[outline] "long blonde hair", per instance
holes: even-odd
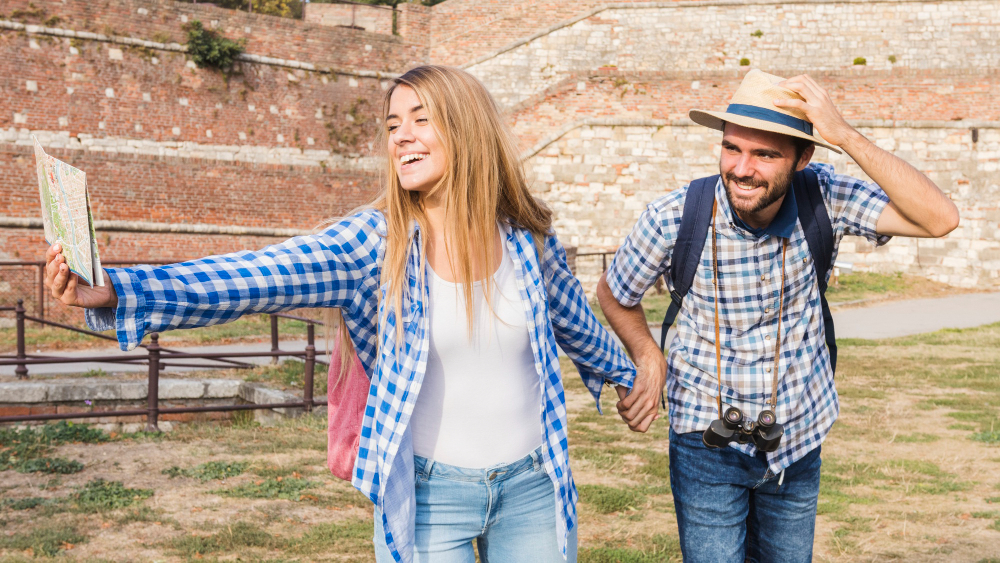
[[[446,173],[430,193],[442,193],[446,202],[446,248],[455,276],[462,287],[470,332],[473,325],[473,302],[474,264],[489,267],[499,259],[494,243],[498,220],[527,230],[532,234],[539,254],[552,222],[550,209],[529,191],[515,138],[506,123],[495,101],[481,82],[469,73],[454,67],[426,65],[414,68],[394,80],[383,96],[381,119],[375,145],[383,157],[381,190],[369,206],[382,212],[387,222],[386,250],[379,283],[387,287],[385,310],[400,312],[406,283],[406,266],[412,242],[411,227],[414,220],[426,235],[428,226],[421,192],[403,190],[388,148],[389,138],[385,123],[392,94],[401,85],[412,88],[429,114],[431,122],[447,154]],[[488,301],[493,281],[488,275],[484,282],[484,293]],[[422,255],[426,255],[425,236],[420,239]]]

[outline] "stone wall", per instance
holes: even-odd
[[[369,6],[353,4],[340,4],[310,3],[303,6],[305,21],[322,25],[338,27],[351,27],[374,33],[387,34],[392,34],[393,11],[385,6]]]
[[[850,69],[858,57],[866,59],[866,69],[882,70],[897,69],[986,71],[1000,69],[1000,25],[995,2],[984,0],[867,2],[820,0],[780,3],[767,0],[738,2],[650,3],[610,7],[545,34],[471,64],[466,68],[482,79],[499,102],[510,107],[522,103],[561,81],[568,74],[609,67],[631,72],[683,70],[710,71],[739,68],[744,63],[788,76],[799,72]]]

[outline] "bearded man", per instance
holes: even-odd
[[[868,140],[845,121],[822,87],[806,75],[785,80],[754,69],[748,72],[725,112],[691,110],[692,121],[723,131],[719,176],[697,180],[648,204],[598,285],[599,304],[639,368],[632,394],[620,390],[619,413],[633,430],[644,432],[657,417],[664,385],[670,407],[670,475],[684,561],[690,563],[756,561],[797,562],[811,560],[820,475],[820,446],[840,412],[834,381],[836,350],[832,320],[823,294],[843,235],[856,235],[882,246],[893,236],[942,237],[958,227],[958,209],[926,175]],[[651,335],[639,300],[661,275],[667,279],[679,317],[666,359]],[[829,164],[810,164],[816,145],[848,154],[875,183],[837,174]]]

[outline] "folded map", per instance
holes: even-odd
[[[104,286],[104,277],[99,257],[96,236],[84,172],[46,154],[35,138],[34,145],[45,238],[49,244],[60,244],[69,269],[89,285]]]

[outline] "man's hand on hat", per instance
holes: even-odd
[[[778,86],[788,89],[800,95],[805,100],[787,99],[774,100],[774,105],[779,107],[796,109],[806,114],[808,120],[815,126],[822,137],[832,144],[841,147],[846,143],[855,131],[842,116],[825,90],[808,75],[800,75],[781,82]]]

